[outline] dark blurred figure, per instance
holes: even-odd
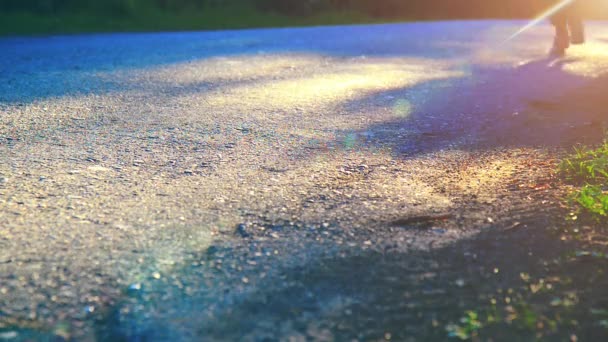
[[[552,48],[550,54],[553,56],[563,56],[571,44],[577,45],[585,43],[585,33],[584,24],[582,19],[581,0],[574,0],[573,2],[562,9],[551,18],[551,22],[555,28],[555,36]]]

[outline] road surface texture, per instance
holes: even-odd
[[[488,340],[601,340],[608,335],[608,280],[604,238],[593,225],[568,223],[562,203],[569,189],[555,177],[556,162],[573,144],[601,142],[605,113],[608,64],[608,24],[590,23],[588,44],[571,49],[567,58],[551,59],[546,56],[552,38],[550,26],[537,27],[509,42],[503,42],[524,22],[482,21],[187,33],[89,35],[0,39],[0,340],[157,341],[240,340],[251,341],[444,340],[457,335]]]

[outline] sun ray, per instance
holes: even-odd
[[[520,29],[504,41],[504,43],[508,42],[534,26],[545,20],[559,11],[572,3],[575,0],[563,0],[553,6],[542,13]]]

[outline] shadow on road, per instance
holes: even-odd
[[[274,249],[274,244],[257,241],[241,247],[212,247],[212,251],[195,259],[201,266],[181,270],[207,276],[204,284],[189,284],[202,290],[193,296],[169,286],[147,289],[148,293],[159,291],[171,300],[150,304],[145,302],[146,294],[115,307],[98,325],[98,340],[126,341],[157,340],[194,340],[202,338],[210,340],[377,340],[390,338],[401,341],[439,341],[447,339],[450,324],[467,325],[459,320],[470,310],[478,316],[480,326],[471,332],[476,335],[501,341],[544,339],[559,340],[575,335],[582,340],[601,340],[606,332],[602,324],[608,304],[605,271],[608,261],[605,257],[606,248],[600,241],[582,241],[581,235],[593,236],[591,227],[580,233],[572,231],[562,219],[564,212],[554,211],[528,214],[515,225],[494,227],[475,236],[444,247],[423,251],[409,250],[405,231],[378,232],[374,238],[381,242],[369,248],[346,247],[299,265],[289,266],[290,259],[300,257],[295,248],[292,255],[273,259],[270,263],[252,252],[251,245],[257,245],[255,250]],[[327,235],[320,231],[300,242],[309,245],[311,255],[321,246],[313,238]]]
[[[571,146],[578,143],[589,144],[601,142],[608,119],[605,110],[607,103],[603,92],[608,86],[607,74],[592,77],[577,75],[566,70],[568,66],[584,62],[580,56],[562,59],[543,58],[526,63],[516,68],[474,68],[468,77],[426,82],[413,87],[373,93],[343,105],[346,109],[361,108],[363,113],[386,109],[394,111],[395,120],[375,124],[358,131],[345,131],[338,135],[359,137],[361,146],[390,146],[395,156],[408,158],[448,148],[481,149],[496,147],[550,147]]]

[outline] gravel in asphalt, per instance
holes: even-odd
[[[401,294],[390,294],[393,279],[407,278],[407,259],[431,270],[444,259],[430,260],[433,250],[445,251],[489,230],[537,223],[538,216],[552,216],[564,191],[551,176],[561,148],[586,139],[593,142],[602,133],[589,123],[597,121],[600,95],[594,96],[595,105],[581,106],[581,89],[602,87],[608,59],[605,55],[608,27],[598,22],[590,26],[591,41],[562,61],[544,57],[551,38],[549,28],[538,28],[507,45],[498,44],[522,23],[484,21],[195,33],[130,34],[0,39],[0,330],[0,339],[24,339],[50,335],[81,340],[117,339],[196,340],[201,338],[304,339],[380,338],[393,335],[381,330],[410,307],[390,306]],[[306,296],[318,296],[309,316],[286,312],[287,322],[277,323],[287,304],[305,302]],[[365,311],[349,321],[344,314],[354,306],[381,301],[382,310]],[[391,322],[372,323],[366,333],[356,329],[380,312]],[[375,266],[355,272],[363,257]],[[358,280],[378,273],[379,287],[371,280]],[[344,319],[346,332],[332,323]],[[412,316],[408,327],[423,322]],[[259,324],[247,322],[259,313]],[[416,223],[415,217],[436,217]],[[318,276],[336,272],[337,278]]]

